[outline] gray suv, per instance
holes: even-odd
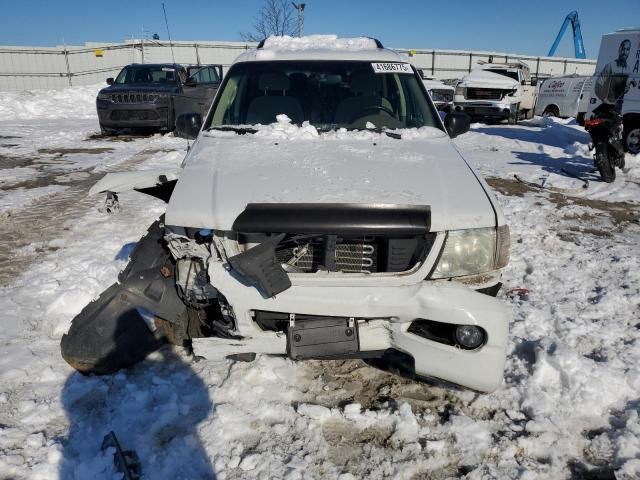
[[[216,93],[222,77],[222,65],[208,65],[186,66],[175,64],[133,64],[124,67],[115,79],[111,78],[106,79],[109,86],[98,92],[96,103],[101,132],[106,135],[114,134],[123,129],[139,131],[159,131],[163,132],[174,130],[176,114],[186,110],[206,112]]]

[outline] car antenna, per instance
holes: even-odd
[[[166,11],[164,2],[163,1],[162,6],[164,15],[165,23],[168,35],[169,40],[173,63],[175,64],[175,59],[172,41],[169,28]]]

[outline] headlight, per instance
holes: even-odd
[[[435,279],[456,277],[479,274],[501,268],[507,265],[509,257],[510,238],[508,226],[503,226],[497,229],[487,228],[449,231],[439,261],[430,278]]]
[[[155,102],[161,100],[165,100],[168,98],[168,94],[162,93],[160,94],[154,94],[149,96],[149,99]]]
[[[459,95],[464,96],[466,91],[466,88],[462,86],[456,86],[455,91],[455,95]]]
[[[100,100],[107,101],[111,101],[111,94],[98,93],[98,99]]]

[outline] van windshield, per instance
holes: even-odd
[[[306,121],[320,130],[330,130],[340,128],[355,129],[372,128],[411,128],[427,126],[442,128],[437,114],[415,73],[407,63],[400,71],[378,73],[371,62],[353,61],[274,61],[240,63],[231,67],[204,128],[244,125],[270,124],[276,121],[276,115],[286,114],[293,123],[299,125]]]

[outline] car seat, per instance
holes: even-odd
[[[295,97],[287,96],[287,92],[290,88],[290,82],[288,77],[283,73],[264,73],[259,76],[258,81],[258,87],[260,94],[251,101],[247,110],[246,123],[251,125],[256,124],[261,124],[266,125],[276,121],[276,116],[280,114],[285,114],[291,119],[292,123],[298,124],[302,122],[304,117],[303,111],[299,101]]]

